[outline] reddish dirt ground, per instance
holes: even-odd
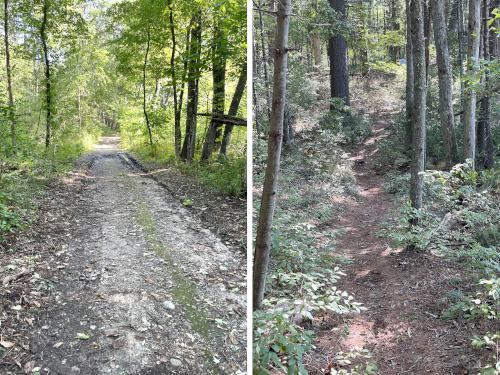
[[[445,298],[446,294],[457,287],[457,282],[463,281],[466,277],[459,267],[443,259],[427,253],[410,254],[391,247],[387,239],[381,238],[376,235],[385,219],[397,209],[393,196],[382,189],[385,176],[377,175],[374,164],[374,156],[377,151],[376,141],[386,135],[391,109],[390,103],[381,99],[374,107],[371,117],[374,121],[373,136],[350,152],[360,196],[355,199],[341,201],[345,211],[332,226],[331,230],[345,229],[346,233],[339,239],[336,248],[336,255],[342,255],[351,260],[351,264],[343,267],[347,275],[340,280],[339,288],[354,294],[356,300],[362,303],[368,309],[360,314],[345,320],[325,315],[316,320],[315,329],[318,336],[316,350],[305,360],[313,374],[329,374],[329,368],[337,368],[334,357],[339,350],[346,352],[357,349],[368,349],[374,357],[368,361],[377,363],[381,375],[423,374],[452,375],[477,374],[481,356],[470,347],[470,340],[475,330],[470,322],[466,325],[459,322],[447,322],[440,317],[447,304]],[[346,322],[349,327],[344,334],[339,334],[339,330]]]

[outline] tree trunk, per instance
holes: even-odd
[[[414,94],[414,73],[411,30],[411,19],[410,0],[406,0],[406,71],[406,117],[405,140],[405,149],[410,151],[412,143],[412,130],[413,116]]]
[[[448,32],[451,33],[457,33],[458,31],[458,25],[459,9],[458,11],[459,1],[457,0],[452,0],[452,5],[450,16],[448,22]]]
[[[453,89],[452,72],[448,44],[444,6],[444,0],[432,0],[431,7],[431,11],[433,20],[434,36],[435,41],[439,83],[439,107],[440,119],[445,150],[446,165],[449,170],[457,158],[457,149],[454,125],[453,100],[452,97]]]
[[[213,92],[212,107],[212,113],[217,114],[223,114],[225,110],[225,88],[226,66],[226,59],[223,44],[224,46],[224,36],[221,25],[216,25],[214,32],[212,47],[213,54],[212,65]],[[205,161],[209,161],[213,151],[216,146],[217,142],[221,135],[221,126],[223,125],[212,118],[202,150],[201,160]]]
[[[271,120],[271,103],[269,89],[269,77],[267,63],[268,59],[267,58],[265,46],[264,27],[261,8],[261,1],[259,0],[258,7],[258,15],[259,23],[260,39],[262,54],[262,61],[264,73],[264,83],[266,102],[267,103],[266,110],[269,123]]]
[[[12,86],[11,70],[10,55],[9,32],[9,5],[8,0],[4,0],[4,32],[5,54],[6,77],[7,79],[8,105],[8,115],[10,123],[11,140],[12,152],[15,153],[16,151],[16,132],[15,111]]]
[[[51,78],[50,63],[48,54],[47,37],[46,33],[48,10],[48,0],[44,0],[43,7],[43,16],[40,31],[40,35],[42,44],[44,60],[45,68],[45,84],[46,88],[45,93],[46,119],[46,129],[45,146],[47,150],[50,146],[51,134],[52,119],[51,96]]]
[[[464,20],[463,7],[462,0],[457,0],[458,27],[458,48],[457,63],[459,67],[460,87],[460,96],[461,106],[463,109],[465,104],[463,79],[464,71],[464,25]],[[464,116],[463,113],[460,117],[460,122],[463,126],[464,122]]]
[[[253,269],[253,310],[261,309],[265,288],[265,283],[271,248],[271,233],[273,217],[277,198],[278,179],[283,133],[283,122],[286,92],[286,86],[288,34],[291,11],[291,0],[281,0],[277,12],[276,36],[274,52],[274,78],[271,122],[268,143],[268,156],[262,195],[255,245],[255,253]]]
[[[144,58],[143,69],[143,83],[143,111],[145,119],[149,137],[149,142],[151,147],[153,148],[153,144],[152,131],[150,122],[147,110],[146,84],[146,72],[147,68],[148,58],[150,47],[150,30],[148,24],[147,29],[147,41],[145,54]]]
[[[317,31],[313,31],[310,36],[311,40],[311,45],[315,67],[318,68],[321,64],[321,40],[318,32]]]
[[[410,7],[412,46],[412,50],[414,70],[414,99],[412,125],[412,157],[410,187],[410,198],[412,207],[419,210],[422,206],[423,180],[423,173],[425,169],[426,117],[426,89],[427,82],[426,78],[425,57],[424,15],[424,0],[411,0]]]
[[[424,1],[424,27],[425,49],[425,61],[426,77],[428,77],[428,74],[430,62],[430,48],[429,50],[430,43],[432,23],[431,16],[431,3],[428,1]]]
[[[473,167],[475,167],[476,147],[476,91],[466,83],[466,90],[464,108],[464,118],[465,122],[464,131],[464,155],[465,159],[470,159]],[[468,48],[468,73],[473,74],[478,71],[479,57],[480,33],[480,17],[481,13],[480,0],[469,0],[469,12],[468,31],[469,35]]]
[[[246,84],[247,78],[247,68],[245,64],[242,68],[235,91],[229,108],[228,115],[231,116],[236,116],[238,111],[239,105],[243,96]],[[226,124],[221,144],[219,155],[220,156],[226,157],[227,153],[227,147],[228,147],[234,125],[230,124]]]
[[[176,159],[180,158],[182,133],[181,130],[181,111],[178,100],[178,92],[176,71],[175,64],[175,51],[177,47],[176,39],[174,18],[173,14],[172,1],[169,1],[168,7],[169,9],[169,15],[170,29],[172,44],[172,49],[170,61],[171,69],[171,74],[173,94],[174,108],[174,150]]]
[[[493,165],[493,143],[491,131],[491,98],[488,93],[481,101],[480,108],[480,114],[478,124],[478,153],[481,161],[480,165],[485,168],[491,168]],[[483,14],[484,14],[482,26],[483,44],[483,58],[485,61],[489,61],[492,55],[491,51],[492,43],[490,36],[490,29],[487,23],[491,16],[490,11],[490,0],[483,0]],[[483,79],[485,87],[491,79],[491,72],[486,68]]]
[[[342,98],[346,106],[350,105],[349,92],[349,84],[347,60],[347,44],[345,38],[341,35],[337,35],[330,38],[329,42],[328,51],[330,62],[330,74],[331,96],[333,98]],[[330,7],[339,14],[344,21],[346,18],[346,0],[330,0]]]
[[[201,27],[200,23],[201,19],[201,12],[197,11],[192,23],[190,43],[190,55],[194,56],[188,64],[188,92],[186,112],[186,123],[185,136],[181,153],[181,158],[189,163],[191,163],[194,159],[196,141],[198,97],[199,71],[199,62],[201,50]]]

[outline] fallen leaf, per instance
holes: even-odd
[[[58,342],[53,345],[54,348],[58,348],[62,346],[64,343],[62,342]]]
[[[77,333],[76,339],[77,338],[83,340],[87,340],[91,337],[85,333]]]
[[[0,345],[5,348],[8,349],[16,345],[15,344],[14,342],[4,341],[0,341]]]
[[[17,305],[9,307],[13,310],[18,311],[22,310],[22,306],[20,305]]]
[[[23,370],[25,374],[30,374],[35,367],[35,361],[29,361],[24,365]]]

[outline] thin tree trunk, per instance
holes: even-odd
[[[430,62],[430,48],[429,50],[430,45],[431,33],[432,24],[431,15],[431,3],[426,0],[424,3],[424,27],[425,49],[425,59],[426,77],[428,77],[429,68]]]
[[[459,67],[460,87],[460,95],[461,107],[464,108],[465,103],[463,78],[464,72],[464,26],[464,20],[463,7],[462,0],[457,0],[458,25],[458,48],[457,63]],[[464,116],[463,113],[460,117],[460,122],[463,126],[464,122]]]
[[[172,49],[170,61],[171,69],[171,74],[173,94],[174,108],[174,150],[176,159],[180,158],[182,133],[181,130],[181,114],[180,107],[178,101],[178,94],[177,79],[175,65],[175,52],[177,47],[175,29],[174,18],[173,14],[172,1],[169,1],[168,7],[169,9],[169,15],[170,29],[172,44]]]
[[[488,93],[481,101],[480,108],[480,114],[478,124],[478,151],[482,167],[487,168],[491,168],[493,165],[493,143],[491,131],[491,98]],[[487,24],[491,16],[490,13],[490,0],[483,0],[483,14],[484,14],[482,26],[483,34],[483,58],[485,61],[489,61],[491,57],[491,46],[492,44],[490,39],[494,39],[494,37],[490,38],[490,32],[489,27]],[[490,81],[490,71],[486,68],[483,79],[484,86],[488,86],[488,82]]]
[[[471,160],[473,169],[475,167],[476,147],[476,91],[467,83],[464,107],[464,117],[465,121],[464,132],[464,157]],[[478,71],[479,65],[480,28],[481,4],[480,0],[469,0],[469,14],[468,31],[469,35],[468,48],[468,73],[473,74]]]
[[[444,8],[444,0],[432,0],[431,9],[433,20],[434,36],[436,49],[439,84],[439,107],[440,119],[445,150],[446,165],[449,169],[457,158],[457,149],[454,125],[453,102],[452,96],[453,90],[452,72],[449,53]]]
[[[330,37],[328,49],[328,53],[330,60],[330,78],[331,98],[340,98],[344,100],[345,105],[350,105],[349,92],[349,82],[347,60],[347,44],[345,39],[341,34]],[[330,0],[330,7],[339,14],[342,19],[346,20],[346,0]]]
[[[199,72],[199,63],[201,48],[201,27],[200,23],[201,17],[201,11],[198,10],[193,18],[190,42],[190,55],[195,57],[189,61],[188,68],[188,94],[186,112],[186,125],[185,136],[181,153],[181,158],[189,163],[191,163],[194,159],[196,143],[198,96]]]
[[[274,68],[272,112],[268,144],[268,156],[259,216],[255,246],[255,253],[253,269],[253,310],[261,309],[264,295],[266,278],[271,248],[271,232],[274,212],[277,198],[278,180],[283,134],[283,122],[286,92],[286,82],[288,43],[288,34],[291,11],[291,0],[279,0],[277,13],[276,36],[274,52]]]
[[[45,84],[46,88],[45,93],[46,119],[46,129],[45,146],[47,150],[50,146],[51,134],[52,119],[51,96],[51,78],[50,63],[48,53],[47,38],[46,31],[48,11],[48,0],[44,0],[43,7],[43,16],[40,31],[40,35],[42,44],[44,60],[45,68]]]
[[[212,113],[217,114],[223,114],[225,110],[225,89],[226,67],[226,59],[223,47],[225,37],[221,25],[216,25],[213,38],[212,49],[213,53],[212,66],[213,91],[212,106]],[[205,161],[209,161],[216,146],[217,141],[220,137],[221,129],[222,124],[212,118],[206,136],[202,151],[201,160]]]
[[[424,7],[423,0],[411,0],[410,4],[411,24],[412,48],[414,71],[414,99],[412,125],[412,157],[410,187],[410,200],[413,208],[418,209],[422,208],[423,180],[423,173],[425,169],[426,117],[426,96],[427,86],[425,60],[424,12]]]
[[[147,107],[146,86],[146,74],[150,44],[150,30],[148,24],[147,29],[147,42],[145,54],[144,58],[143,69],[143,111],[145,119],[149,137],[149,142],[151,147],[153,147],[153,142],[151,126],[149,118],[147,111]]]
[[[313,31],[310,36],[311,40],[311,44],[314,62],[315,67],[318,68],[321,64],[321,40],[318,32],[317,31]]]
[[[8,115],[10,122],[11,141],[12,151],[14,154],[16,151],[16,132],[15,111],[12,86],[11,70],[10,55],[9,32],[9,5],[8,0],[4,0],[4,32],[5,54],[5,61],[7,82],[8,102]]]
[[[268,62],[265,46],[264,28],[261,8],[261,4],[260,0],[259,0],[258,9],[258,14],[260,35],[260,39],[262,54],[262,61],[264,73],[264,83],[266,99],[267,104],[266,109],[268,120],[270,123],[271,119],[271,102],[269,90],[269,77],[267,64]]]
[[[412,130],[413,116],[414,94],[414,76],[413,55],[412,48],[411,25],[411,15],[410,4],[411,0],[406,0],[406,71],[406,116],[405,149],[410,151],[412,143]]]
[[[242,69],[240,74],[236,88],[231,102],[228,113],[229,116],[236,116],[238,111],[239,105],[242,99],[245,88],[247,79],[247,68],[245,63]],[[220,156],[226,157],[227,150],[234,125],[226,124],[221,144],[219,155]]]

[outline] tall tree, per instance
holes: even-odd
[[[212,43],[212,74],[213,86],[212,109],[212,114],[223,114],[225,109],[225,91],[226,69],[226,42],[221,20],[217,19],[214,26],[214,33]],[[220,122],[212,118],[206,136],[202,151],[201,159],[206,161],[210,160],[216,141],[220,136],[220,129],[222,125]],[[220,6],[216,6],[216,13],[220,13]]]
[[[412,47],[411,24],[411,13],[410,4],[411,0],[406,0],[406,97],[406,120],[405,149],[408,150],[411,148],[412,140],[413,109],[414,103],[414,73],[413,54]]]
[[[234,94],[229,108],[228,115],[231,116],[237,116],[239,106],[244,93],[245,88],[247,79],[247,68],[245,63],[241,70],[240,74]],[[231,136],[234,126],[233,124],[226,124],[220,148],[219,156],[227,157],[227,149]]]
[[[434,35],[436,51],[439,85],[439,112],[445,151],[446,164],[449,169],[452,165],[457,158],[457,148],[454,125],[453,100],[452,96],[453,90],[452,72],[447,38],[444,0],[432,0],[430,7],[433,20]]]
[[[45,146],[47,150],[50,145],[51,136],[52,118],[52,110],[51,99],[52,95],[51,90],[51,67],[49,57],[47,41],[47,28],[49,5],[49,0],[43,0],[42,16],[42,20],[40,30],[40,35],[43,51],[43,56],[45,68],[45,99],[46,121],[46,127]]]
[[[142,68],[143,77],[142,81],[143,93],[143,111],[146,124],[148,132],[150,146],[153,148],[154,147],[153,143],[153,139],[151,125],[147,109],[147,105],[146,86],[147,85],[146,76],[148,61],[148,59],[150,48],[151,39],[150,34],[150,27],[148,22],[146,29],[146,47],[144,57],[143,70]]]
[[[202,31],[201,30],[201,10],[197,10],[194,15],[191,24],[191,32],[188,56],[189,56],[188,69],[188,74],[187,78],[188,82],[188,92],[186,112],[185,136],[181,153],[181,158],[188,162],[192,162],[194,158],[195,148],[196,144],[197,118],[200,66],[201,44]]]
[[[465,122],[464,127],[464,157],[471,160],[473,169],[475,165],[476,151],[476,91],[469,82],[465,86],[464,117]],[[469,7],[468,32],[469,33],[468,50],[467,73],[474,76],[479,68],[480,32],[481,0],[469,0]]]
[[[336,34],[329,39],[328,52],[330,63],[330,80],[331,98],[343,98],[345,105],[350,105],[348,68],[347,61],[347,44],[344,36],[340,34]],[[346,0],[330,0],[330,6],[342,20],[346,20]]]
[[[9,0],[4,0],[4,33],[5,55],[6,76],[7,82],[8,104],[8,115],[10,123],[11,142],[12,150],[15,154],[16,150],[16,130],[15,113],[14,100],[12,86],[12,78],[10,56],[9,29],[9,22],[10,18],[9,13]]]
[[[422,205],[423,185],[423,173],[425,169],[426,135],[426,99],[427,87],[425,53],[424,18],[424,0],[411,0],[410,5],[411,33],[412,52],[414,72],[414,98],[412,116],[412,157],[410,187],[410,200],[413,208],[420,209]]]
[[[268,155],[260,209],[255,245],[255,251],[253,269],[253,310],[261,309],[265,290],[265,284],[271,248],[271,232],[274,212],[277,198],[278,180],[283,134],[283,123],[286,93],[286,82],[288,47],[288,35],[291,12],[291,0],[277,0],[277,7],[276,38],[275,40],[274,54],[273,98],[272,102],[271,121],[268,140]]]
[[[173,12],[172,0],[170,0],[168,4],[169,12],[169,20],[170,24],[171,40],[172,44],[171,47],[170,70],[171,74],[173,95],[174,107],[174,150],[176,158],[180,158],[181,148],[181,141],[182,137],[181,126],[181,103],[179,103],[178,93],[177,74],[175,60],[176,55],[175,54],[177,46],[174,17]],[[188,45],[189,41],[188,40],[186,46]],[[188,38],[189,40],[189,32],[188,34]]]

